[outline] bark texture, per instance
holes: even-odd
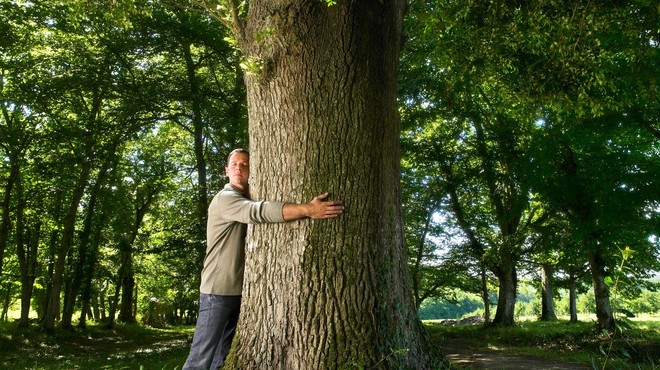
[[[242,311],[237,335],[226,367],[248,369],[428,368],[427,342],[413,307],[401,223],[399,172],[399,123],[396,105],[396,76],[404,2],[395,1],[346,1],[329,7],[320,1],[251,1],[245,24],[237,23],[236,31],[246,58],[258,61],[263,69],[247,76],[251,167],[251,192],[253,198],[305,203],[320,192],[329,191],[332,198],[344,200],[345,212],[339,219],[319,221],[305,220],[282,224],[252,226],[248,233],[246,272]]]

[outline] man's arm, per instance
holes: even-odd
[[[335,218],[341,214],[344,208],[341,201],[323,201],[329,194],[326,192],[315,197],[311,202],[304,204],[296,204],[290,203],[284,204],[282,211],[283,217],[285,221],[290,221],[308,217],[314,219],[320,219]]]

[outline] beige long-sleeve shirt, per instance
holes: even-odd
[[[247,224],[284,222],[282,210],[285,203],[265,201],[252,201],[236,190],[228,183],[213,199],[208,210],[207,237],[207,246],[201,278],[200,292],[205,294],[224,295],[241,295],[243,282],[245,258],[245,240],[247,228]]]

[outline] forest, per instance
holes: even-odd
[[[405,267],[401,290],[415,311],[441,301],[456,303],[469,294],[487,323],[499,327],[513,326],[520,315],[522,281],[541,302],[532,312],[543,320],[556,320],[559,297],[571,321],[578,321],[579,304],[593,311],[598,329],[615,331],[618,314],[658,314],[658,297],[660,197],[660,4],[651,0],[593,2],[565,0],[499,1],[410,0],[404,8],[396,68],[396,106],[377,93],[349,96],[359,85],[374,91],[377,73],[361,69],[333,81],[330,70],[319,71],[320,85],[335,95],[291,89],[282,96],[261,102],[272,110],[259,108],[257,94],[279,70],[278,63],[299,51],[277,21],[259,26],[257,17],[276,1],[163,1],[7,0],[0,3],[0,299],[2,321],[15,320],[20,328],[37,327],[51,333],[98,322],[111,327],[119,322],[158,327],[195,324],[200,274],[206,246],[206,220],[209,201],[224,184],[225,154],[242,146],[280,165],[290,154],[294,165],[282,171],[283,182],[292,176],[292,186],[260,185],[264,196],[278,189],[296,201],[318,190],[297,191],[295,170],[314,163],[333,172],[360,165],[387,175],[389,159],[396,161],[395,186],[366,184],[363,197],[384,204],[363,214],[400,223]],[[381,146],[393,155],[382,162],[363,143],[381,140],[389,132],[377,125],[322,132],[343,145],[337,153],[323,140],[315,153],[274,145],[290,127],[276,120],[279,104],[309,119],[300,126],[314,128],[321,114],[337,120],[378,122],[378,115],[366,108],[335,114],[337,97],[347,107],[391,109],[396,120],[396,147]],[[319,0],[290,2],[302,19],[381,4]],[[330,55],[327,65],[335,62],[332,45],[314,43],[315,57]],[[246,35],[237,33],[237,19],[253,17]],[[363,263],[375,253],[356,253],[345,258]],[[324,178],[311,184],[330,187],[337,183]],[[357,234],[371,236],[379,226],[370,226]],[[369,41],[368,28],[353,27]],[[363,230],[347,221],[343,230]],[[350,152],[350,162],[342,162],[341,151]],[[337,187],[353,191],[353,183]],[[315,169],[303,176],[315,179]]]

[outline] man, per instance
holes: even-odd
[[[225,170],[229,182],[213,199],[208,209],[207,246],[201,278],[199,309],[197,322],[189,355],[182,369],[212,369],[216,369],[222,366],[229,351],[240,312],[245,256],[245,241],[247,224],[260,223],[277,223],[304,218],[321,219],[335,218],[343,212],[343,207],[340,201],[324,201],[328,194],[324,193],[314,198],[309,204],[299,204],[250,200],[248,180],[249,176],[249,153],[244,149],[235,149],[228,155]]]

